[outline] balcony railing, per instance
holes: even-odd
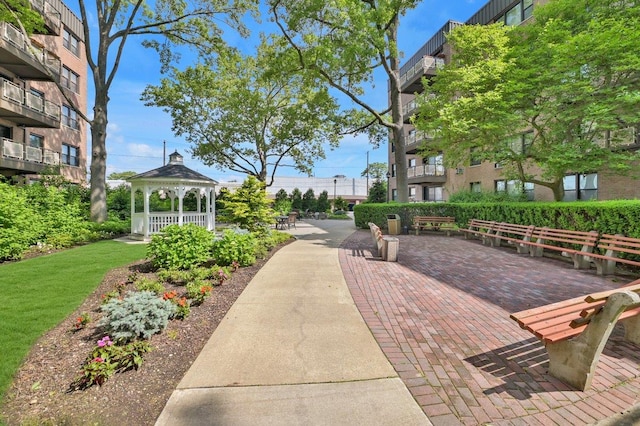
[[[39,62],[45,66],[53,72],[55,76],[59,76],[61,72],[61,63],[60,59],[46,50],[29,44],[27,40],[19,29],[12,25],[6,22],[0,22],[0,33],[3,39],[5,40],[21,51],[34,57]]]
[[[438,58],[430,56],[424,56],[421,60],[417,62],[414,66],[408,69],[406,73],[402,74],[400,77],[400,84],[403,88],[407,81],[411,81],[416,74],[418,74],[421,76],[425,74],[435,75],[435,72],[444,65],[444,61],[442,58]]]
[[[433,134],[429,132],[415,132],[407,135],[406,140],[406,145],[412,145],[421,142],[425,140],[430,140],[434,138]]]
[[[403,106],[403,117],[407,118],[411,116],[416,109],[417,108],[417,104],[415,100],[411,100]]]
[[[426,165],[422,165],[408,168],[407,173],[408,178],[420,177],[425,176],[445,176],[445,169],[444,165],[432,165],[428,164]]]
[[[49,2],[45,0],[30,0],[30,3],[33,9],[37,10],[42,15],[49,19],[52,25],[59,28],[61,21],[61,13]]]
[[[2,157],[16,159],[36,163],[51,165],[60,165],[60,154],[56,152],[47,149],[32,147],[22,143],[16,142],[7,138],[0,138]]]
[[[61,110],[60,105],[56,104],[41,97],[26,91],[21,87],[10,81],[0,77],[0,82],[2,90],[2,97],[12,102],[43,114],[59,121],[61,116]]]

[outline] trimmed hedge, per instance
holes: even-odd
[[[360,228],[368,228],[368,222],[372,222],[383,228],[387,227],[387,214],[399,214],[402,226],[412,224],[414,216],[420,215],[429,216],[454,216],[458,227],[466,227],[472,218],[546,227],[584,231],[596,230],[602,233],[621,234],[640,239],[640,200],[621,200],[619,201],[597,201],[562,203],[556,202],[471,203],[408,203],[362,204],[354,206],[355,225]]]

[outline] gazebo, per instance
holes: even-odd
[[[150,171],[139,174],[127,179],[131,184],[131,237],[148,241],[153,234],[160,233],[164,227],[174,224],[181,225],[191,223],[204,227],[209,230],[215,230],[215,191],[216,181],[184,166],[183,157],[177,151],[170,155],[168,164]],[[155,212],[150,211],[150,197],[156,191],[164,198],[168,197],[171,201],[171,211]],[[184,211],[184,200],[190,193],[195,195],[197,204],[196,211]],[[144,203],[143,211],[136,211],[136,195],[139,191],[143,194]]]

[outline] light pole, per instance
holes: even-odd
[[[333,181],[334,185],[334,190],[333,205],[333,209],[335,212],[336,208],[336,191],[337,179],[334,179]]]
[[[390,200],[390,187],[389,183],[391,175],[392,174],[388,171],[386,175],[387,179],[387,204]]]

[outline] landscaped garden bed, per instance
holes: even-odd
[[[174,316],[163,331],[146,339],[133,339],[147,343],[151,350],[141,354],[143,361],[138,369],[132,368],[95,381],[82,380],[89,364],[102,367],[104,350],[108,352],[116,338],[105,333],[105,327],[100,325],[104,314],[105,296],[125,298],[129,291],[138,291],[154,282],[162,282],[163,288],[158,296],[159,300],[175,300],[176,305],[189,293],[185,282],[175,282],[148,260],[141,261],[110,271],[100,285],[75,312],[37,341],[18,372],[2,407],[2,416],[8,424],[89,424],[112,425],[131,424],[140,425],[153,424],[176,386],[228,310],[249,282],[280,245],[250,266],[237,267],[221,284],[214,276],[202,283],[208,295],[199,305],[191,300],[189,313],[182,320]]]

